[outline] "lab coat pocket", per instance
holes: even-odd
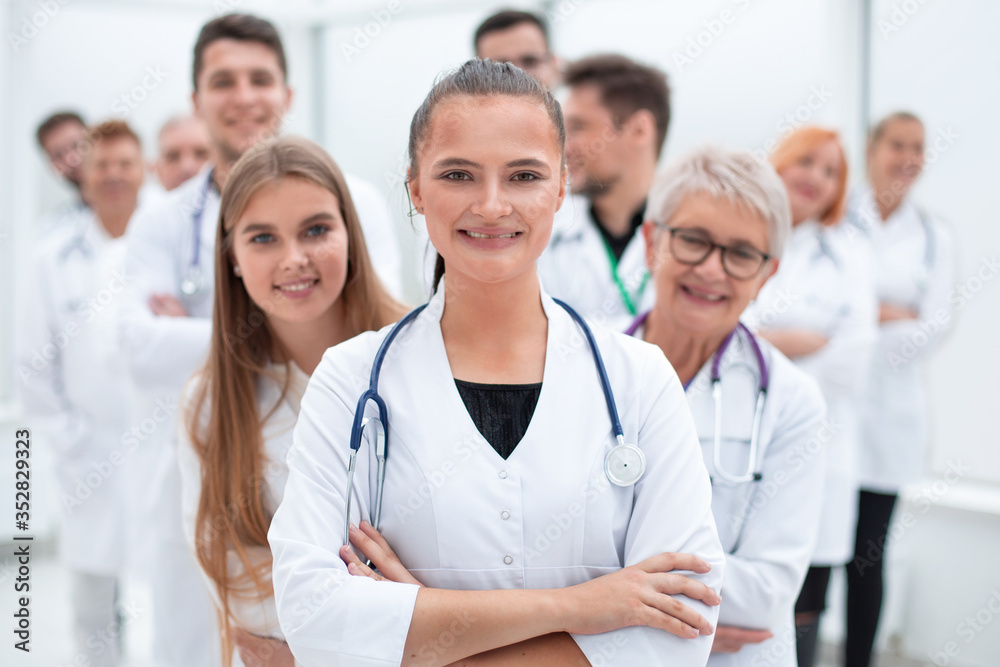
[[[583,523],[583,564],[589,567],[604,567],[619,568],[624,566],[625,556],[624,551],[634,498],[634,486],[616,486],[610,482],[605,471],[605,460],[615,443],[609,434],[607,442],[598,452],[591,464],[589,476],[584,490]]]

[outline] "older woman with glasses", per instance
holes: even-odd
[[[795,665],[793,607],[812,555],[822,503],[824,425],[824,403],[817,385],[770,344],[755,337],[740,321],[740,316],[776,269],[792,225],[786,188],[771,166],[760,163],[747,153],[704,148],[672,164],[658,176],[650,192],[644,229],[648,264],[658,295],[653,309],[636,320],[627,332],[659,346],[683,382],[713,486],[713,511],[727,559],[719,621],[709,665]]]

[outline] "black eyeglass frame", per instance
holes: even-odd
[[[757,249],[747,245],[731,246],[716,243],[706,236],[695,230],[688,228],[673,227],[663,223],[654,221],[654,225],[659,229],[666,230],[670,234],[669,245],[670,253],[678,262],[690,266],[696,266],[707,260],[717,248],[720,249],[722,266],[726,274],[736,280],[749,280],[757,276],[772,256]],[[695,261],[691,261],[680,259],[674,249],[675,238],[678,232],[689,232],[703,237],[704,242],[708,244],[708,249],[702,257]],[[759,264],[753,272],[745,276],[734,274],[727,261],[727,251],[750,250],[757,254],[761,257]]]

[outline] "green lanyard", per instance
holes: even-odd
[[[648,282],[649,276],[648,270],[644,272],[641,282],[634,296],[630,295],[626,287],[618,274],[618,261],[606,239],[601,234],[601,237],[611,269],[611,274],[614,281],[617,286],[623,302],[630,315],[636,316],[638,311],[638,306]]]

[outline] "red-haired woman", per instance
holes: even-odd
[[[831,567],[846,564],[852,555],[857,491],[855,455],[858,436],[857,399],[876,334],[877,314],[871,259],[866,243],[855,242],[850,229],[843,222],[848,167],[837,132],[807,125],[789,134],[774,152],[770,160],[787,187],[794,227],[777,274],[765,285],[749,314],[761,334],[819,383],[828,405],[828,420],[823,515],[812,563],[796,606],[798,665],[805,667],[813,665],[820,614],[823,610]]]

